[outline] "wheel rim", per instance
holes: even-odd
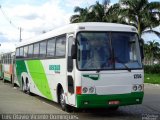
[[[26,90],[29,91],[29,83],[27,83],[26,86]]]
[[[24,91],[24,83],[22,86],[22,90]]]
[[[62,92],[60,96],[60,103],[63,109],[64,109],[65,105],[65,101],[64,92]]]
[[[22,89],[24,92],[25,90],[25,86],[23,82]]]

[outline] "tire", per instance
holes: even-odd
[[[116,107],[113,107],[107,108],[111,111],[117,111],[119,107],[120,106],[114,106]]]
[[[6,82],[4,78],[3,79],[3,83],[5,83]]]
[[[13,84],[14,82],[12,78],[12,74],[10,78],[11,79],[10,83]]]
[[[30,94],[30,89],[28,81],[26,84],[26,88],[27,94]]]
[[[71,112],[72,111],[72,107],[66,104],[65,97],[63,89],[61,89],[59,96],[59,102],[63,111]]]
[[[28,81],[26,84],[26,93],[32,96],[33,96],[33,93],[30,92],[30,88],[29,83]]]
[[[26,87],[23,81],[22,86],[22,90],[25,94],[27,92]]]

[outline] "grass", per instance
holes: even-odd
[[[144,82],[146,83],[159,84],[160,84],[160,74],[149,74],[145,73],[144,76]]]

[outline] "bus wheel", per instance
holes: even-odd
[[[12,78],[12,74],[10,77],[10,83],[13,84]]]
[[[22,86],[22,90],[25,94],[27,92],[26,87],[23,81]]]
[[[69,112],[71,112],[71,106],[67,105],[65,99],[65,97],[63,89],[62,88],[59,96],[59,102],[61,106],[62,110]]]
[[[117,111],[119,107],[120,106],[117,106],[109,108],[110,111]]]
[[[4,78],[3,79],[3,83],[5,83],[6,82]]]
[[[26,87],[26,93],[30,95],[34,95],[30,92],[30,88],[29,83],[27,80]]]
[[[30,94],[29,82],[27,80],[26,84],[26,88],[27,94]]]

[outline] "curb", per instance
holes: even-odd
[[[158,86],[159,88],[160,84],[156,84],[148,83],[144,83],[144,85],[147,85]]]

